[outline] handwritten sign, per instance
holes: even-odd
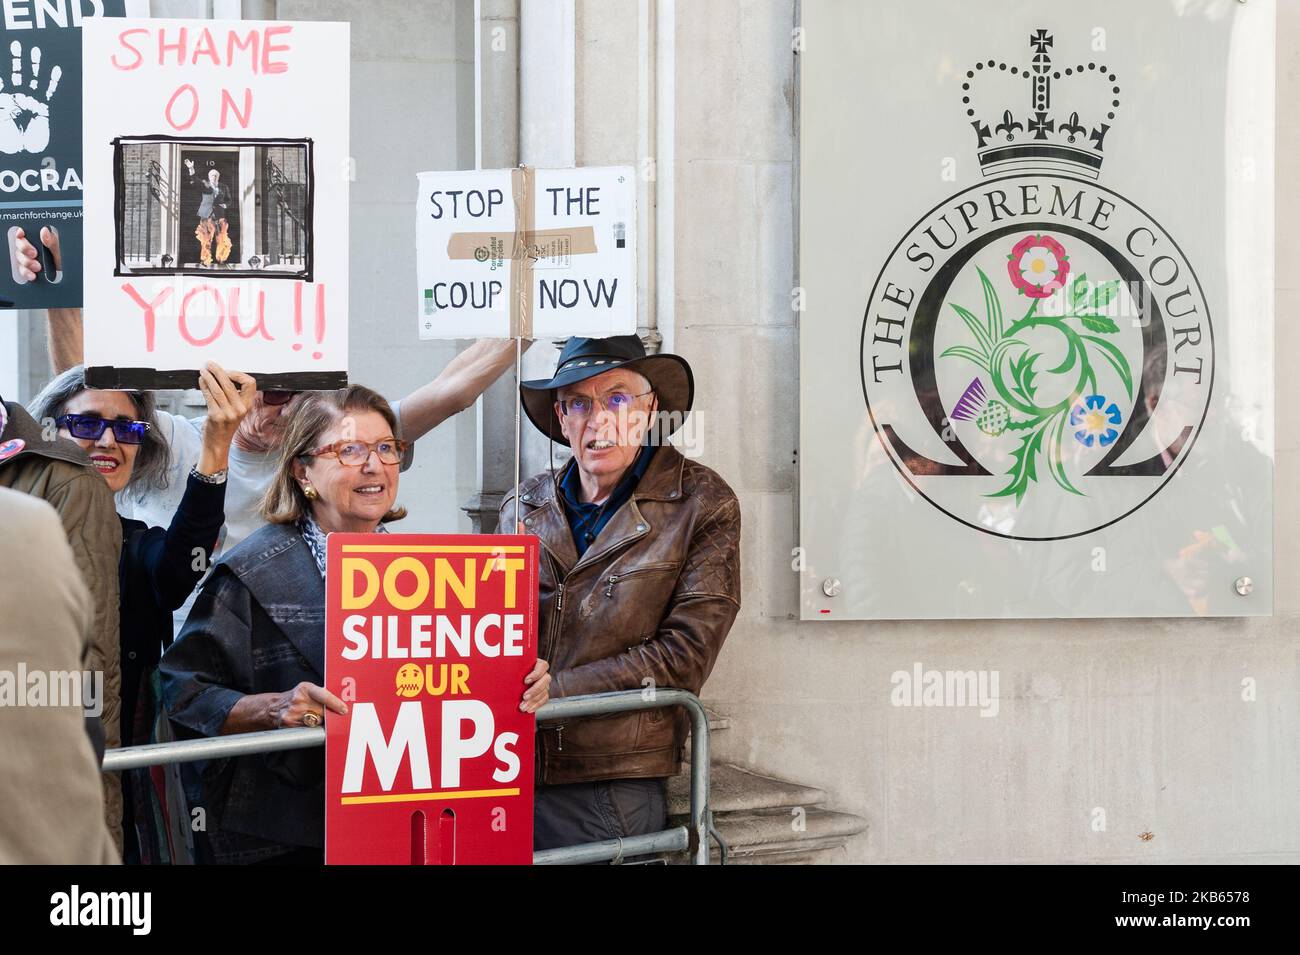
[[[132,388],[194,387],[198,368],[210,360],[254,374],[262,388],[334,388],[347,383],[349,31],[348,24],[124,19],[86,23],[84,30],[86,237],[85,349],[88,381],[95,387]]]
[[[526,864],[531,862],[534,717],[519,711],[526,676],[537,660],[538,542],[530,536],[330,534],[327,543],[326,685],[350,706],[349,715],[327,717],[326,862],[332,864]]]
[[[147,15],[147,3],[118,0],[49,0],[39,3],[5,1],[0,26],[0,248],[4,248],[8,263],[0,267],[0,308],[76,307],[82,304],[82,226],[83,222],[81,36],[82,20],[97,17],[120,17],[140,6]],[[41,252],[42,270],[30,279],[22,271],[17,250],[19,232]],[[41,243],[42,228],[56,233],[48,247]]]
[[[632,167],[598,167],[567,169],[518,168],[510,170],[420,173],[417,203],[417,258],[419,338],[608,336],[635,332],[637,317],[636,278],[636,178]]]

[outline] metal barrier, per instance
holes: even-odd
[[[681,706],[689,712],[691,725],[690,814],[687,824],[645,835],[534,852],[534,865],[574,864],[611,860],[618,862],[627,857],[657,852],[687,851],[691,864],[707,865],[709,861],[708,834],[713,830],[709,804],[709,746],[707,713],[697,697],[687,691],[676,689],[658,689],[651,691],[631,690],[559,699],[548,702],[536,714],[539,722],[604,714]],[[220,759],[267,752],[324,746],[325,730],[319,727],[282,729],[202,739],[158,743],[105,751],[102,769],[107,772],[189,761]]]

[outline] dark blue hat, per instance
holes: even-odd
[[[624,335],[605,338],[570,337],[563,346],[553,378],[524,381],[520,385],[521,400],[529,420],[541,431],[556,442],[567,445],[553,407],[556,389],[620,368],[634,370],[646,378],[656,394],[663,436],[670,434],[683,423],[693,404],[693,376],[689,364],[679,356],[670,354],[648,355],[638,335]]]

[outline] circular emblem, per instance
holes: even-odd
[[[1208,305],[1192,267],[1170,235],[1134,202],[1090,180],[1046,173],[1026,173],[987,180],[948,199],[920,219],[897,245],[876,279],[865,314],[861,350],[862,383],[873,426],[892,463],[917,492],[946,515],[973,528],[1010,539],[1047,540],[1083,535],[1125,518],[1152,498],[1187,458],[1208,410],[1214,371],[1213,333]]]
[[[489,257],[489,249],[485,246],[475,247],[474,257],[479,262],[485,262]]]

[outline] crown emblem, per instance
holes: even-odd
[[[1053,64],[1050,53],[1054,37],[1041,28],[1029,38],[1033,56],[1028,67],[990,60],[977,63],[965,73],[962,101],[977,137],[977,153],[981,170],[986,177],[1011,172],[1043,171],[1070,172],[1098,179],[1102,165],[1104,141],[1120,105],[1118,79],[1104,64],[1080,63],[1062,69]],[[1022,107],[1028,92],[1029,109]]]

